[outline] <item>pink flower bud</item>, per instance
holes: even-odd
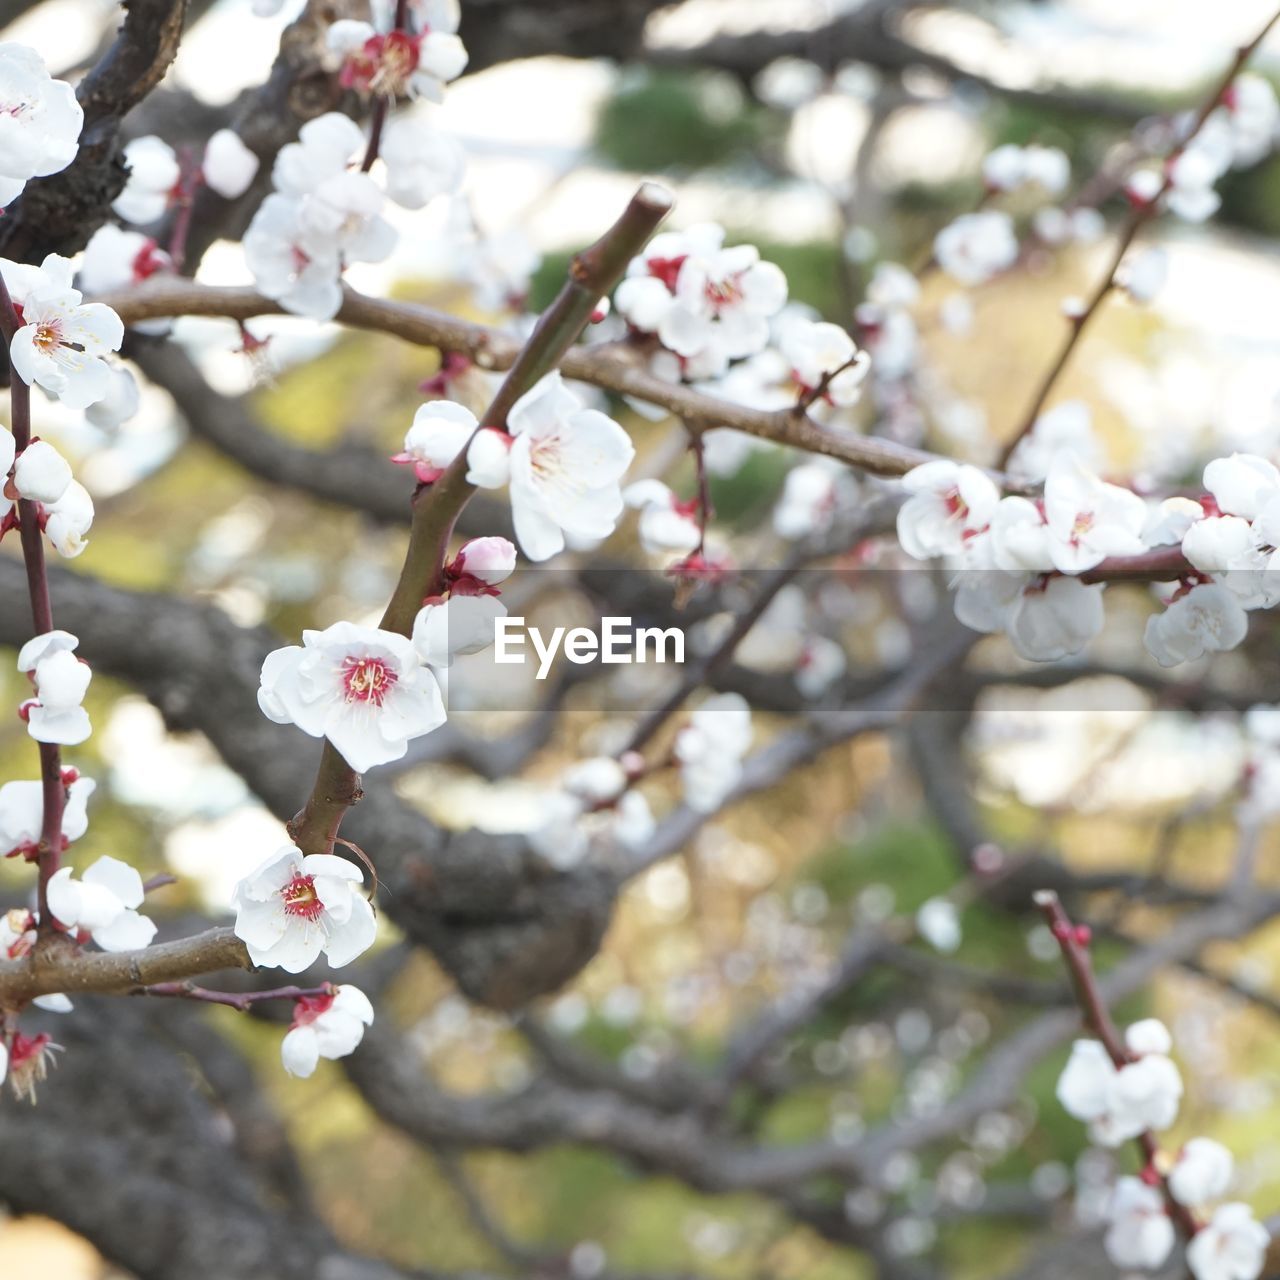
[[[487,585],[493,586],[503,582],[513,572],[516,562],[516,547],[504,537],[491,536],[474,539],[463,545],[453,563],[452,570],[457,575],[465,574],[477,578]]]

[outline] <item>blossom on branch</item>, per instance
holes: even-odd
[[[0,785],[0,857],[34,854],[38,849],[44,817],[43,784],[37,780],[17,780]],[[96,788],[95,780],[76,776],[68,783],[61,825],[63,847],[85,835],[88,826],[87,803]]]
[[[120,348],[124,331],[119,316],[106,305],[95,303],[83,304],[81,292],[72,287],[73,267],[69,260],[50,253],[37,268],[0,259],[0,268],[22,323],[9,344],[14,371],[29,385],[39,385],[71,409],[84,409],[107,394],[110,371],[104,357]]]
[[[65,169],[76,157],[84,113],[69,83],[52,78],[38,53],[23,44],[0,42],[0,207],[12,204],[30,178],[47,176]]]
[[[406,94],[439,103],[443,100],[445,84],[457,78],[467,66],[468,55],[457,33],[461,14],[456,0],[417,0],[407,15],[409,30],[393,28],[394,14],[374,14],[377,25],[345,18],[331,24],[327,37],[328,49],[339,58],[341,84],[362,94],[395,98]]]
[[[420,484],[433,483],[454,460],[476,433],[479,424],[474,414],[463,406],[447,400],[435,400],[420,406],[406,435],[402,452],[392,456],[391,460],[399,465],[411,465]]]
[[[594,543],[612,534],[624,506],[620,483],[635,454],[630,438],[620,425],[600,411],[584,407],[577,395],[566,387],[559,372],[551,372],[515,402],[508,416],[507,425],[510,434],[509,483],[515,533],[521,548],[532,561],[544,561],[564,549],[567,541],[576,546]],[[496,468],[481,476],[473,467],[471,477],[491,481],[500,479]]]
[[[42,440],[35,440],[18,456],[13,467],[13,484],[20,497],[36,502],[55,503],[63,497],[73,478],[70,465],[53,446]]]
[[[934,253],[940,268],[959,283],[971,287],[982,284],[1013,265],[1018,255],[1018,243],[1011,218],[1001,211],[986,210],[963,215],[939,232],[934,243]]]
[[[697,501],[681,502],[667,485],[656,479],[646,479],[630,484],[622,493],[627,506],[640,512],[638,531],[642,546],[651,554],[686,554],[696,549],[703,540],[702,531],[696,519]]]
[[[410,639],[397,633],[340,621],[321,631],[303,631],[303,645],[275,649],[263,662],[258,700],[263,713],[276,723],[296,725],[312,737],[326,737],[354,770],[360,772],[405,756],[409,741],[437,729],[446,717],[438,683],[419,658]]]
[[[1138,1178],[1125,1176],[1119,1179],[1112,1193],[1108,1208],[1109,1227],[1104,1240],[1105,1249],[1112,1262],[1118,1267],[1154,1270],[1162,1266],[1173,1249],[1176,1236],[1174,1226],[1166,1211],[1161,1193]]]
[[[1249,1205],[1236,1202],[1219,1206],[1208,1224],[1198,1232],[1187,1247],[1187,1263],[1196,1280],[1258,1280],[1266,1265],[1270,1236],[1266,1227],[1255,1220]]]
[[[679,766],[683,797],[689,807],[700,813],[710,813],[718,809],[741,780],[743,759],[751,743],[753,735],[750,707],[740,694],[727,693],[710,697],[692,714],[688,725],[677,734],[673,750]]]
[[[858,349],[846,330],[835,324],[797,319],[784,326],[779,344],[804,397],[816,395],[821,388],[821,399],[837,407],[850,407],[861,399],[863,385],[870,367],[870,356]]]
[[[260,164],[259,158],[245,145],[239,134],[229,128],[223,128],[214,132],[206,143],[201,172],[206,185],[225,199],[236,199],[249,188],[257,174]]]
[[[1193,1138],[1184,1145],[1167,1179],[1170,1192],[1181,1204],[1194,1208],[1220,1199],[1229,1188],[1234,1170],[1234,1162],[1230,1151],[1220,1143],[1208,1138]]]
[[[141,877],[135,868],[115,858],[104,856],[87,869],[79,879],[74,879],[71,868],[63,867],[51,877],[48,887],[49,909],[54,918],[70,931],[88,933],[102,950],[112,952],[135,950],[147,946],[156,932],[154,921],[135,910],[144,902],[145,892]]]
[[[1148,1052],[1117,1068],[1104,1046],[1097,1040],[1077,1039],[1057,1086],[1057,1097],[1069,1114],[1088,1124],[1092,1140],[1111,1148],[1148,1131],[1163,1131],[1175,1121],[1182,1094],[1182,1082],[1176,1067],[1165,1052]]]
[[[29,735],[38,741],[66,745],[76,745],[85,741],[92,731],[88,714],[81,705],[93,674],[88,665],[76,658],[73,651],[79,644],[78,638],[65,631],[56,630],[33,638],[21,648],[18,658],[18,670],[30,675],[35,687],[35,699],[23,705]]]
[[[180,184],[181,167],[172,148],[157,136],[148,135],[131,140],[124,148],[124,161],[129,173],[125,187],[112,205],[113,211],[124,221],[140,225],[149,225],[164,216]]]
[[[999,493],[993,481],[980,469],[946,460],[939,460],[922,464],[906,474],[902,482],[910,496],[900,509],[897,518],[898,537],[903,547],[912,558],[921,559],[960,553],[966,541],[987,527],[999,501]]]
[[[320,1058],[335,1060],[351,1054],[363,1038],[365,1027],[374,1021],[374,1010],[365,993],[354,985],[339,985],[330,994],[302,997],[296,1000],[292,1023],[281,1044],[281,1056],[285,1070],[291,1075],[306,1078],[313,1074]]]
[[[702,377],[722,377],[732,360],[749,357],[763,350],[769,342],[769,320],[781,310],[787,298],[787,280],[777,265],[761,260],[757,249],[749,244],[723,248],[724,231],[717,224],[698,224],[684,233],[664,233],[654,237],[643,255],[632,260],[614,298],[619,312],[636,331],[656,334],[663,345]]]
[[[347,964],[372,946],[376,933],[376,920],[372,907],[359,890],[363,877],[356,865],[332,854],[304,855],[295,847],[286,845],[238,883],[233,893],[236,936],[244,941],[254,964],[298,973],[315,962],[323,951],[333,968]]]
[[[80,483],[73,480],[60,499],[53,503],[45,505],[45,533],[57,552],[65,558],[74,558],[82,552],[87,544],[86,535],[93,523],[95,512],[92,498]]]

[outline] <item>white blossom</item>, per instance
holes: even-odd
[[[1258,455],[1234,453],[1228,457],[1215,459],[1206,465],[1203,478],[1205,487],[1214,498],[1223,513],[1252,520],[1260,514],[1265,504],[1280,492],[1280,472],[1272,462]]]
[[[1033,145],[1024,147],[1013,144],[1006,144],[996,148],[984,158],[982,172],[985,183],[992,191],[1011,192],[1027,185],[1038,185],[1050,196],[1061,195],[1070,180],[1070,163],[1066,154],[1058,148]]]
[[[224,199],[233,200],[244,194],[256,177],[261,161],[232,128],[221,128],[211,135],[206,145],[202,163],[202,174],[205,184]]]
[[[471,411],[451,401],[439,400],[425,403],[417,410],[410,428],[405,437],[403,451],[392,458],[400,465],[412,465],[420,483],[430,483],[436,480],[466,446],[478,429],[478,421]]]
[[[400,634],[340,621],[321,631],[303,631],[303,645],[277,649],[264,660],[258,701],[265,716],[278,723],[294,724],[313,737],[326,737],[354,770],[360,772],[405,756],[409,741],[435,730],[446,718],[440,690],[432,673],[422,665],[411,641]]]
[[[113,211],[125,221],[140,225],[147,225],[159,220],[166,212],[181,177],[181,169],[173,149],[158,136],[148,135],[131,140],[124,148],[124,161],[128,170],[127,184],[112,205]]]
[[[0,857],[29,853],[37,848],[41,839],[44,811],[42,783],[37,780],[18,780],[0,785]],[[81,838],[88,829],[87,803],[97,786],[91,778],[79,777],[69,784],[62,817],[61,835],[69,843]]]
[[[109,381],[106,395],[85,410],[85,420],[101,431],[111,431],[136,415],[140,406],[141,398],[137,382],[131,372],[123,366],[113,365],[109,367]]]
[[[790,541],[807,538],[830,527],[837,515],[842,501],[854,496],[853,484],[843,469],[836,470],[819,460],[800,464],[787,472],[782,491],[772,517],[774,532]]]
[[[467,65],[468,55],[456,32],[458,23],[457,6],[432,0],[429,14],[424,14],[415,32],[392,30],[382,34],[373,24],[346,18],[333,23],[327,34],[328,49],[342,60],[342,84],[365,93],[395,97],[405,93],[437,103],[443,100],[444,85],[461,74]]]
[[[1121,263],[1116,273],[1116,282],[1135,303],[1147,304],[1153,301],[1163,288],[1168,276],[1168,254],[1164,249],[1157,247],[1142,250],[1127,256]]]
[[[157,931],[154,922],[136,910],[143,902],[145,894],[142,878],[134,867],[110,856],[100,858],[76,881],[70,867],[63,867],[51,877],[48,886],[49,910],[56,920],[69,929],[87,932],[103,951],[118,952],[139,949],[147,946]]]
[[[1012,266],[1018,255],[1018,243],[1011,218],[1005,212],[986,210],[960,216],[938,233],[934,243],[934,253],[940,268],[961,284],[972,287],[982,284]]]
[[[1102,631],[1105,619],[1102,596],[1103,584],[1086,584],[1073,577],[1053,576],[1042,584],[1026,587],[1009,610],[1005,624],[1012,646],[1021,657],[1031,661],[1055,661],[1079,652]]]
[[[79,644],[78,638],[65,631],[56,630],[33,638],[21,648],[18,659],[18,671],[31,674],[35,687],[35,701],[27,705],[28,733],[37,741],[77,746],[91,735],[91,724],[87,713],[81,705],[92,676],[90,668],[75,657],[73,651]]]
[[[387,126],[380,146],[380,156],[386,168],[386,190],[389,198],[404,208],[419,210],[437,196],[456,191],[461,183],[465,166],[465,154],[456,141],[429,128],[422,121],[406,116],[394,118]]]
[[[1246,613],[1235,593],[1218,583],[1200,583],[1178,597],[1163,611],[1148,618],[1144,634],[1145,647],[1162,666],[1170,667],[1199,658],[1206,653],[1233,649],[1245,639],[1248,627]]]
[[[1129,1052],[1139,1057],[1151,1054],[1167,1055],[1171,1052],[1173,1045],[1172,1037],[1164,1023],[1154,1018],[1148,1018],[1130,1025],[1125,1032],[1125,1044]]]
[[[35,440],[17,456],[13,469],[13,484],[22,498],[43,503],[54,503],[63,497],[73,478],[71,467],[53,445],[43,440]]]
[[[506,607],[494,595],[453,595],[445,602],[425,604],[416,616],[412,636],[412,643],[421,661],[435,671],[439,679],[457,656],[478,653],[494,644],[496,619],[507,615]]]
[[[305,1078],[312,1075],[321,1057],[332,1060],[347,1056],[359,1045],[367,1025],[371,1025],[374,1019],[373,1007],[364,992],[354,985],[340,985],[329,995],[301,998],[296,1001],[291,1026],[281,1043],[281,1055],[284,1068],[291,1075]]]
[[[689,807],[701,813],[715,812],[738,783],[742,773],[741,762],[749,747],[753,736],[750,708],[741,695],[730,693],[710,697],[692,714],[689,724],[676,735],[674,753],[679,765],[683,797]]]
[[[780,344],[782,352],[789,362],[796,381],[804,392],[812,393],[829,377],[823,398],[838,407],[847,407],[857,403],[862,393],[862,386],[870,366],[870,357],[864,352],[860,352],[846,330],[835,324],[795,319],[784,328]]]
[[[74,558],[82,552],[87,544],[86,535],[92,525],[95,513],[91,497],[80,483],[73,480],[61,498],[55,503],[46,505],[46,519],[45,532],[57,552],[65,558]]]
[[[124,326],[114,311],[100,303],[83,304],[81,293],[72,287],[73,268],[70,260],[51,254],[36,268],[0,260],[5,282],[15,302],[21,307],[23,323],[12,339],[10,353],[15,372],[30,385],[35,383],[73,409],[84,409],[107,394],[110,372],[103,356],[120,348]]]
[[[1234,1164],[1230,1151],[1223,1145],[1209,1138],[1193,1138],[1184,1145],[1173,1168],[1168,1174],[1167,1181],[1170,1192],[1178,1202],[1192,1208],[1200,1207],[1220,1199],[1229,1188],[1233,1174]]]
[[[695,550],[702,540],[702,533],[695,517],[697,502],[681,502],[669,487],[656,479],[646,479],[631,484],[622,493],[626,505],[640,512],[638,531],[643,548],[651,554],[686,553]]]
[[[1160,1192],[1135,1177],[1124,1176],[1117,1181],[1108,1206],[1109,1228],[1103,1241],[1108,1256],[1117,1267],[1153,1270],[1163,1265],[1172,1251],[1175,1241],[1175,1228],[1167,1214]]]
[[[937,460],[920,465],[902,477],[903,486],[911,495],[897,513],[897,529],[899,540],[908,554],[917,559],[959,554],[967,540],[987,527],[999,501],[999,493],[993,481],[978,468],[945,460]]]
[[[51,78],[38,52],[20,43],[0,42],[0,206],[8,206],[19,195],[28,179],[60,172],[76,157],[84,114],[69,83]]]
[[[1254,73],[1244,73],[1234,80],[1225,97],[1224,119],[1230,132],[1233,164],[1239,167],[1254,163],[1266,156],[1273,148],[1280,125],[1280,105],[1269,79]]]
[[[1267,1228],[1255,1220],[1249,1205],[1234,1202],[1218,1207],[1208,1224],[1198,1231],[1187,1247],[1187,1263],[1196,1280],[1258,1280],[1265,1269],[1270,1238]]]
[[[100,294],[131,287],[156,274],[170,270],[172,265],[168,255],[160,251],[155,240],[142,232],[122,228],[108,222],[96,231],[86,246],[78,272],[78,285],[89,294]]]
[[[675,284],[675,304],[664,315],[658,327],[658,336],[666,348],[687,359],[704,355],[723,370],[730,360],[747,357],[763,349],[769,341],[769,318],[780,310],[787,298],[787,279],[776,265],[760,260],[758,250],[752,245],[737,245],[706,254],[690,254],[680,267]]]
[[[917,910],[916,925],[922,937],[936,950],[945,954],[951,954],[958,949],[963,938],[959,913],[954,903],[945,898],[936,897],[928,900]]]
[[[312,965],[323,951],[333,968],[349,963],[372,945],[376,934],[376,920],[371,906],[360,891],[363,875],[353,863],[331,854],[304,855],[295,847],[286,845],[235,886],[233,897],[236,936],[245,942],[253,964],[297,973]]]
[[[1213,186],[1230,165],[1230,153],[1209,144],[1203,133],[1169,162],[1166,170],[1169,185],[1166,200],[1170,210],[1185,221],[1203,222],[1215,213],[1222,202]]]
[[[510,410],[507,424],[512,440],[510,451],[510,491],[516,536],[522,550],[533,561],[543,561],[563,550],[567,537],[580,541],[599,540],[612,533],[623,507],[620,482],[634,455],[634,448],[624,428],[598,410],[587,409],[564,384],[559,373],[553,371],[522,396]]]
[[[1146,508],[1141,498],[1130,490],[1103,482],[1085,468],[1073,453],[1063,453],[1054,459],[1045,483],[1044,503],[1049,553],[1056,568],[1065,573],[1079,573],[1095,566],[1109,556],[1134,555],[1145,549],[1140,535],[1146,522]]]

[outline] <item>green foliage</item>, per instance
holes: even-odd
[[[594,148],[602,160],[631,171],[677,173],[749,163],[760,148],[782,133],[782,118],[750,102],[735,79],[723,73],[643,70],[623,78],[612,97],[603,106],[596,120]]]

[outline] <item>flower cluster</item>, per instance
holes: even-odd
[[[674,746],[685,803],[698,812],[709,813],[716,811],[737,786],[742,777],[742,763],[753,737],[750,708],[741,694],[727,693],[710,697],[692,714],[689,724],[678,733]]]
[[[637,849],[654,834],[655,824],[650,806],[643,794],[631,786],[633,779],[621,762],[609,757],[595,757],[578,762],[563,773],[556,787],[543,798],[539,822],[529,834],[531,845],[551,864],[562,869],[579,863],[595,842],[611,843],[624,849]]]
[[[467,481],[481,488],[509,487],[515,531],[521,548],[532,561],[547,560],[569,545],[578,548],[594,545],[613,532],[624,505],[620,483],[634,455],[634,446],[621,426],[602,412],[588,408],[554,371],[516,401],[507,417],[506,429],[482,428],[471,411],[449,401],[435,401],[421,407],[395,461],[413,466],[420,481],[431,483],[466,449]]]
[[[1215,214],[1222,201],[1214,185],[1230,170],[1255,164],[1272,150],[1280,123],[1280,104],[1270,83],[1259,75],[1243,74],[1234,81],[1215,110],[1196,129],[1196,120],[1188,115],[1177,122],[1178,144],[1162,170],[1141,167],[1128,178],[1127,192],[1132,203],[1146,207],[1162,199],[1172,213],[1186,221],[1201,222]]]
[[[83,552],[94,517],[93,502],[87,491],[73,476],[70,466],[53,446],[42,440],[34,440],[18,455],[13,434],[0,428],[0,476],[6,479],[0,490],[0,537],[17,523],[14,504],[21,499],[36,504],[37,519],[54,547],[63,557],[72,558]]]
[[[655,236],[641,256],[633,259],[615,294],[616,309],[635,333],[655,335],[667,358],[655,367],[693,382],[722,377],[732,362],[763,352],[770,339],[769,319],[780,311],[787,299],[787,281],[778,266],[761,260],[757,249],[752,245],[724,246],[724,229],[709,223]]]
[[[1152,1161],[1139,1177],[1119,1177],[1107,1207],[1106,1251],[1117,1267],[1155,1270],[1165,1265],[1178,1239],[1172,1210],[1186,1210],[1195,1229],[1186,1249],[1186,1260],[1194,1280],[1256,1280],[1263,1272],[1270,1236],[1243,1202],[1220,1203],[1230,1189],[1234,1167],[1230,1152],[1215,1140],[1200,1137],[1186,1142],[1163,1178]],[[1092,1141],[1108,1147],[1168,1129],[1176,1120],[1182,1093],[1181,1078],[1169,1055],[1173,1042],[1163,1023],[1150,1019],[1131,1025],[1125,1033],[1125,1059],[1117,1063],[1098,1040],[1077,1040],[1057,1086],[1057,1097],[1069,1114],[1087,1124]],[[1206,1223],[1195,1216],[1216,1205]]]
[[[1101,481],[1079,458],[1089,425],[1065,406],[1043,417],[1012,458],[1011,470],[1044,481],[1041,497],[1002,496],[992,478],[977,468],[940,459],[913,469],[902,481],[909,495],[898,514],[898,536],[904,550],[915,559],[946,557],[956,566],[956,614],[968,626],[984,632],[1005,630],[1020,656],[1043,662],[1076,653],[1103,628],[1102,583],[1080,580],[1108,560],[1179,546],[1186,563],[1169,570],[1163,608],[1148,619],[1144,639],[1148,652],[1166,667],[1239,646],[1247,632],[1247,611],[1273,606],[1280,598],[1275,559],[1280,537],[1280,470],[1262,456],[1237,454],[1210,462],[1204,472],[1205,497],[1200,501],[1176,497],[1151,505],[1129,489]]]
[[[352,167],[356,158],[367,153],[367,142],[359,126],[344,114],[330,113],[304,124],[297,142],[280,149],[272,171],[274,190],[259,208],[243,240],[246,260],[260,290],[291,312],[321,320],[332,318],[341,304],[341,274],[351,262],[383,262],[395,248],[396,232],[382,215],[386,196],[408,208],[419,208],[435,195],[455,187],[463,168],[458,150],[409,117],[389,123],[381,153],[389,174],[385,192],[366,171]]]
[[[467,52],[457,34],[460,19],[459,0],[421,0],[407,9],[407,29],[392,27],[393,16],[378,14],[376,24],[344,18],[332,24],[327,37],[329,49],[338,61],[341,84],[369,97],[380,96],[393,100],[405,95],[435,102],[443,101],[444,85],[460,75],[468,63]]]

